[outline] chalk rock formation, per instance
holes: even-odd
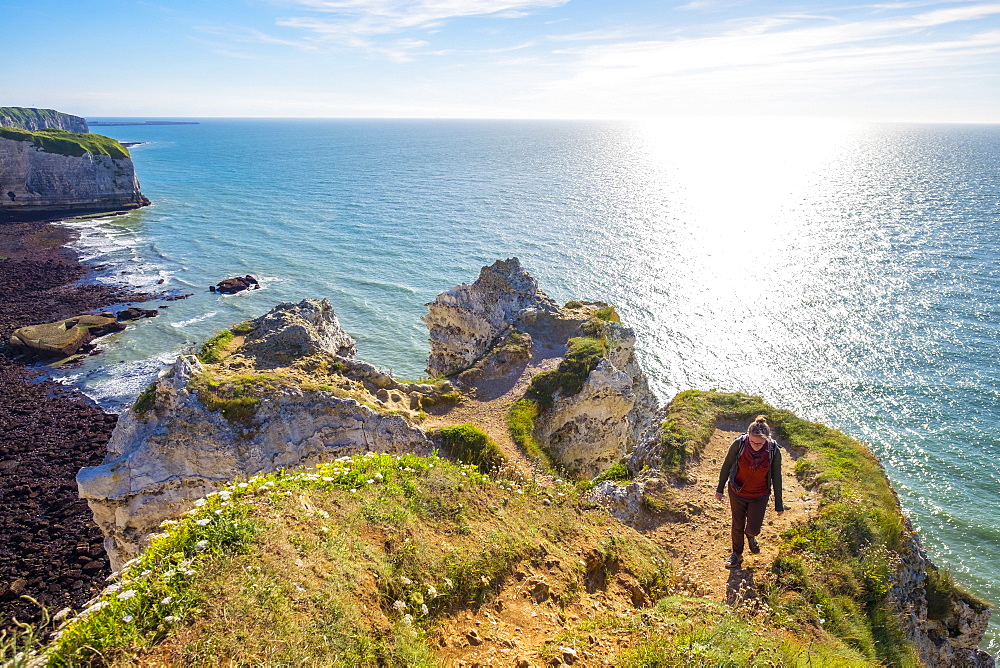
[[[526,362],[541,347],[565,351],[570,337],[596,335],[606,343],[607,352],[585,379],[579,393],[552,396],[551,405],[540,406],[533,433],[553,459],[570,474],[582,478],[597,475],[622,458],[650,425],[658,403],[634,354],[635,336],[633,330],[607,319],[614,311],[604,302],[571,302],[560,308],[538,288],[537,281],[525,271],[516,257],[483,268],[473,285],[462,284],[438,296],[423,319],[430,329],[431,353],[426,367],[430,377],[457,373],[457,383],[473,385],[484,379],[495,378]]]
[[[558,311],[556,304],[538,288],[537,280],[525,271],[516,257],[483,268],[477,280],[471,286],[463,283],[441,294],[428,305],[428,313],[422,318],[430,330],[431,353],[427,365],[427,372],[430,378],[454,374],[467,368],[485,355],[512,325],[516,325],[525,318]]]
[[[279,305],[252,323],[254,329],[247,336],[240,353],[245,357],[253,358],[258,369],[286,365],[297,358],[323,351],[342,357],[351,358],[355,355],[354,340],[340,325],[332,306],[328,300],[307,300],[296,303],[286,302]]]
[[[925,666],[959,666],[981,668],[992,668],[995,664],[994,657],[978,649],[991,617],[991,609],[974,607],[969,601],[956,599],[947,601],[934,620],[929,615],[927,592],[928,572],[936,569],[921,547],[916,534],[906,530],[899,564],[889,594],[898,609],[908,640],[914,644]]]
[[[89,133],[89,127],[87,122],[84,118],[50,109],[27,108],[21,107],[0,107],[0,127],[8,127],[33,131],[45,129],[60,129],[75,133]]]
[[[236,477],[300,465],[313,464],[341,456],[372,452],[429,454],[432,445],[424,433],[401,416],[381,413],[325,384],[294,382],[294,375],[306,366],[349,365],[371,375],[365,364],[338,355],[354,356],[353,340],[340,327],[328,301],[305,300],[297,304],[284,303],[251,323],[254,329],[237,360],[244,378],[252,378],[256,361],[270,369],[262,378],[268,389],[259,394],[249,422],[230,421],[219,409],[210,410],[212,386],[205,382],[214,369],[201,364],[195,356],[182,356],[166,376],[157,381],[142,405],[122,415],[114,431],[103,464],[81,470],[77,479],[80,495],[87,500],[106,537],[105,544],[114,568],[136,555],[163,519],[175,518],[190,507],[193,501]],[[282,369],[274,365],[283,361],[296,366]]]
[[[121,157],[83,151],[81,155],[68,155],[43,149],[31,141],[0,136],[0,220],[25,220],[134,209],[150,203],[141,193],[132,161],[125,149],[121,148]]]
[[[535,422],[535,435],[558,464],[574,477],[587,478],[596,476],[620,460],[635,447],[643,433],[652,425],[658,402],[649,387],[648,380],[634,353],[635,336],[633,330],[615,322],[600,322],[608,344],[608,352],[590,372],[578,393],[566,396],[556,393],[550,408],[540,410]]]

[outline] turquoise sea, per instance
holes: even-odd
[[[1000,125],[872,125],[796,119],[681,119],[652,123],[417,120],[286,120],[202,119],[199,125],[94,127],[97,132],[142,144],[131,151],[150,207],[121,217],[71,224],[82,232],[78,248],[100,270],[101,281],[194,294],[103,344],[104,353],[56,374],[114,410],[128,404],[165,364],[221,328],[261,314],[278,302],[326,296],[357,341],[360,356],[403,377],[420,377],[427,352],[424,304],[498,258],[517,256],[555,299],[589,298],[611,301],[637,332],[639,352],[662,400],[687,387],[746,391],[858,437],[879,454],[932,559],[951,570],[964,586],[1000,604],[1000,363]],[[251,273],[261,280],[264,289],[231,297],[213,295],[206,288],[224,278]],[[996,622],[983,648],[997,653],[1000,627]]]

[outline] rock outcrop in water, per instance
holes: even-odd
[[[105,545],[115,568],[133,557],[162,520],[178,517],[197,499],[235,478],[367,452],[430,452],[431,441],[405,417],[416,397],[433,395],[441,388],[396,383],[367,364],[354,360],[354,341],[341,328],[327,300],[305,300],[297,304],[284,303],[248,325],[245,341],[219,364],[205,365],[192,355],[182,356],[167,375],[159,380],[118,420],[103,465],[81,469],[77,480],[81,496],[87,500],[106,538]]]
[[[84,118],[50,109],[27,108],[21,107],[0,107],[0,127],[15,128],[32,131],[47,129],[59,129],[74,133],[89,133],[88,123]]]
[[[525,271],[516,257],[483,268],[477,280],[471,285],[463,283],[441,294],[428,305],[428,312],[423,319],[430,331],[431,352],[426,369],[430,378],[455,374],[471,366],[497,344],[510,328],[525,319],[536,317],[540,314],[555,314],[558,310],[556,304],[538,288],[537,280]]]
[[[129,152],[115,140],[95,134],[79,134],[60,129],[29,130],[0,128],[0,221],[47,219],[76,215],[129,210],[150,204],[141,193]]]
[[[456,374],[460,383],[476,382],[507,373],[512,367],[530,357],[532,346],[546,345],[566,351],[568,343],[577,336],[599,348],[584,370],[552,372],[555,388],[546,390],[545,400],[539,403],[533,434],[556,464],[576,478],[594,477],[621,459],[650,425],[658,403],[634,354],[635,332],[619,323],[612,307],[602,302],[570,302],[561,308],[539,288],[536,280],[525,271],[516,257],[483,268],[473,285],[461,284],[442,294],[429,304],[429,312],[423,319],[430,329],[431,353],[426,370],[430,376]],[[580,375],[578,387],[561,387],[556,375]]]

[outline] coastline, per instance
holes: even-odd
[[[0,358],[0,456],[0,532],[7,537],[0,549],[0,629],[12,627],[14,619],[33,624],[43,619],[40,608],[21,596],[32,596],[52,614],[65,607],[78,607],[100,589],[110,571],[103,545],[103,537],[85,501],[78,498],[74,476],[81,467],[100,463],[118,416],[104,413],[78,392],[47,380],[39,380],[40,374],[1,350]],[[0,223],[0,338],[4,342],[17,327],[57,320],[121,303],[145,301],[156,296],[84,281],[91,272],[67,245],[77,238],[73,230],[47,222],[15,223]]]

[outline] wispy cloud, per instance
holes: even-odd
[[[560,52],[578,57],[576,74],[552,86],[555,95],[565,95],[571,90],[590,97],[622,100],[634,105],[641,100],[650,108],[669,106],[700,98],[764,104],[768,95],[775,100],[823,96],[833,99],[840,95],[905,87],[914,90],[936,85],[948,71],[987,66],[1000,52],[1000,29],[987,29],[979,23],[986,18],[1000,15],[1000,4],[975,3],[922,11],[922,6],[900,15],[849,21],[815,17],[762,16],[704,37],[595,44]]]
[[[337,39],[381,35],[409,30],[437,28],[450,19],[478,16],[492,16],[498,18],[518,18],[540,9],[556,7],[566,4],[569,0],[290,0],[291,4],[321,14],[321,16],[289,17],[278,21],[279,25],[309,30],[325,38]]]

